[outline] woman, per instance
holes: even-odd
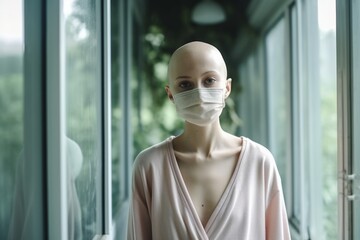
[[[177,49],[171,57],[168,68],[168,84],[165,89],[168,97],[174,104],[179,116],[184,119],[184,131],[178,136],[172,136],[160,143],[142,151],[136,158],[133,168],[133,184],[128,226],[128,239],[182,240],[195,239],[217,239],[221,240],[246,239],[252,240],[269,239],[279,240],[290,239],[287,217],[280,178],[272,154],[264,147],[245,137],[237,137],[226,132],[221,128],[219,117],[225,105],[225,100],[231,92],[231,79],[227,79],[227,69],[221,53],[212,45],[202,42],[194,41],[186,44]]]

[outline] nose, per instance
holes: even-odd
[[[198,89],[202,88],[205,88],[204,81],[201,79],[196,79],[194,82],[194,88],[200,88]]]
[[[200,80],[199,80],[195,82],[194,87],[195,88],[202,88],[203,86],[203,85]]]

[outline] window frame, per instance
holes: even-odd
[[[31,225],[31,229],[27,232],[30,239],[44,239],[48,230],[47,222],[48,214],[48,210],[43,207],[47,205],[48,199],[47,193],[46,158],[47,152],[46,147],[47,135],[46,131],[43,127],[46,122],[46,115],[45,96],[46,72],[45,65],[46,61],[44,45],[46,41],[44,33],[45,29],[44,20],[45,7],[44,0],[35,0],[30,3],[30,1],[23,1],[24,25],[24,115],[24,156],[26,156],[25,167],[28,171],[26,177],[30,181],[26,182],[33,193],[32,206],[28,213],[28,222],[37,223]]]
[[[103,180],[104,186],[103,185],[104,191],[104,221],[103,234],[111,236],[113,232],[112,219],[112,139],[112,133],[111,129],[112,123],[111,112],[112,108],[111,101],[111,36],[111,15],[110,0],[102,0],[102,18],[101,16],[102,23],[102,42],[103,76],[104,85],[103,94],[103,107],[104,111],[103,115],[104,131],[103,130],[104,138],[104,176]]]
[[[315,167],[311,166],[321,155],[320,149],[315,149],[319,144],[320,135],[319,128],[319,121],[313,121],[319,118],[319,106],[313,106],[310,99],[317,99],[320,97],[319,86],[315,89],[311,88],[312,81],[316,78],[317,71],[314,62],[316,58],[311,55],[313,52],[318,50],[318,44],[312,45],[311,42],[319,42],[314,37],[312,33],[317,30],[317,25],[312,23],[317,21],[317,1],[303,0],[290,0],[288,1],[279,1],[273,4],[277,6],[276,10],[271,6],[258,10],[258,6],[269,3],[261,1],[248,9],[249,22],[260,32],[261,46],[265,46],[263,39],[282,14],[286,19],[286,25],[285,42],[291,46],[284,46],[289,49],[288,55],[290,64],[284,67],[292,70],[287,74],[290,80],[288,88],[290,96],[288,96],[291,110],[290,113],[291,129],[287,135],[291,140],[290,153],[291,162],[287,168],[286,179],[282,180],[289,182],[289,186],[293,186],[297,181],[299,188],[285,189],[284,194],[288,211],[289,219],[292,235],[296,239],[318,238],[316,236],[321,236],[322,230],[315,229],[315,224],[321,217],[321,206],[322,196],[319,187],[321,187],[321,175],[317,171],[322,169],[320,163]],[[294,201],[295,197],[299,197],[300,199],[297,204],[299,210],[296,217],[294,210],[296,206]],[[247,60],[241,62],[240,69],[247,69]],[[310,140],[317,146],[308,143],[308,138],[314,138]],[[297,191],[296,196],[294,194],[293,190]],[[294,11],[296,16],[291,16]],[[311,150],[315,153],[308,154]],[[255,51],[251,55],[256,56]],[[295,23],[290,21],[295,19]],[[267,144],[271,147],[271,142]],[[296,49],[292,46],[297,45]],[[291,9],[295,7],[295,11]],[[302,79],[301,83],[298,79]]]
[[[355,201],[353,201],[352,218],[353,239],[356,239],[360,237],[360,229],[355,227],[359,225],[360,219],[360,149],[356,146],[360,146],[360,129],[357,123],[360,121],[360,86],[359,82],[354,79],[359,79],[360,75],[360,70],[356,67],[360,62],[360,50],[359,46],[360,38],[360,32],[357,26],[360,22],[359,13],[360,15],[360,6],[359,1],[351,1],[349,7],[351,10],[351,34],[352,56],[351,60],[352,68],[351,76],[352,80],[351,85],[351,108],[352,134],[353,132],[352,141],[352,163],[351,161],[352,174],[356,174],[352,184],[352,195],[355,196]]]
[[[358,88],[353,89],[357,76],[354,76],[355,61],[356,53],[352,52],[356,44],[353,40],[359,40],[356,34],[359,34],[357,29],[353,27],[353,21],[355,21],[356,11],[360,7],[352,1],[346,0],[336,0],[336,25],[338,33],[337,36],[337,64],[338,104],[338,134],[339,138],[338,145],[338,170],[339,174],[338,183],[338,190],[339,214],[338,218],[339,224],[339,238],[346,240],[353,239],[355,233],[357,220],[354,215],[354,201],[359,201],[354,194],[353,183],[359,173],[354,171],[354,165],[358,164],[356,153],[356,145],[359,138],[359,133],[355,131],[355,116],[358,116],[359,110],[354,108],[355,104],[355,96],[359,96]]]
[[[47,239],[64,240],[68,238],[66,177],[67,177],[65,133],[65,62],[63,16],[63,0],[36,0],[31,2],[24,0],[24,39],[25,43],[24,66],[25,123],[24,132],[25,154],[31,162],[30,171],[34,178],[35,204],[35,213],[30,216],[35,224],[30,239]],[[97,35],[100,43],[101,69],[101,109],[102,114],[101,127],[102,144],[101,159],[101,177],[97,185],[101,188],[100,204],[96,206],[100,222],[95,238],[100,238],[106,235],[110,235],[112,231],[111,204],[111,121],[110,112],[111,108],[110,87],[111,73],[110,62],[110,0],[96,1],[97,14],[96,21],[98,29]]]
[[[63,49],[64,47],[64,41],[62,7],[62,0],[56,0],[54,1],[44,1],[46,8],[44,19],[47,23],[43,33],[39,33],[45,35],[45,43],[42,49],[46,55],[45,60],[47,64],[45,65],[46,76],[45,80],[46,108],[45,124],[47,133],[46,144],[47,154],[46,158],[47,174],[47,192],[48,200],[46,205],[48,214],[48,222],[47,237],[59,240],[64,240],[68,237],[67,214],[64,210],[68,208],[67,200],[66,181],[67,174],[65,134],[65,86],[64,71],[65,57]]]

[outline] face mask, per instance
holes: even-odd
[[[205,126],[217,119],[220,115],[225,105],[224,89],[204,88],[197,88],[179,93],[174,95],[174,102],[178,113],[180,117],[189,122],[201,126]]]

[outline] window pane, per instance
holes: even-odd
[[[65,71],[66,85],[66,117],[67,135],[68,185],[69,213],[69,236],[73,236],[77,239],[92,239],[95,234],[99,234],[101,230],[101,217],[98,212],[101,208],[100,198],[102,198],[101,189],[101,167],[102,151],[101,118],[102,114],[101,101],[101,65],[99,35],[97,9],[96,0],[66,0],[64,4],[65,26],[65,55],[66,67]]]
[[[1,194],[0,209],[0,239],[7,239],[12,215],[15,215],[15,211],[11,211],[15,206],[14,202],[21,199],[15,198],[15,190],[19,188],[16,185],[18,181],[16,179],[22,175],[16,170],[18,169],[20,153],[23,146],[23,51],[23,24],[22,1],[18,0],[10,1],[0,0],[0,108],[1,112],[0,117],[0,190]],[[18,222],[10,229],[21,231],[20,221]],[[24,214],[20,218],[24,219]]]
[[[322,175],[322,180],[323,184],[322,188],[323,218],[324,229],[325,233],[320,235],[327,239],[337,239],[337,152],[337,115],[336,72],[336,21],[335,0],[318,0],[319,46],[319,67],[320,89],[321,139],[321,149],[322,167],[319,171]]]
[[[257,49],[253,54],[248,57],[240,67],[240,74],[241,86],[243,90],[238,97],[237,104],[240,112],[241,122],[240,134],[247,136],[260,143],[266,145],[266,130],[265,117],[266,113],[265,106],[265,88],[264,83],[262,66],[260,62],[261,57],[259,54],[260,51]]]
[[[288,165],[290,161],[290,151],[291,147],[289,139],[290,120],[289,103],[289,84],[286,69],[290,67],[288,64],[285,46],[286,46],[285,39],[285,20],[282,18],[271,30],[266,37],[266,53],[267,75],[268,102],[269,128],[269,147],[275,158],[282,180],[285,197],[286,200],[288,185],[288,181],[286,181],[286,176]]]

